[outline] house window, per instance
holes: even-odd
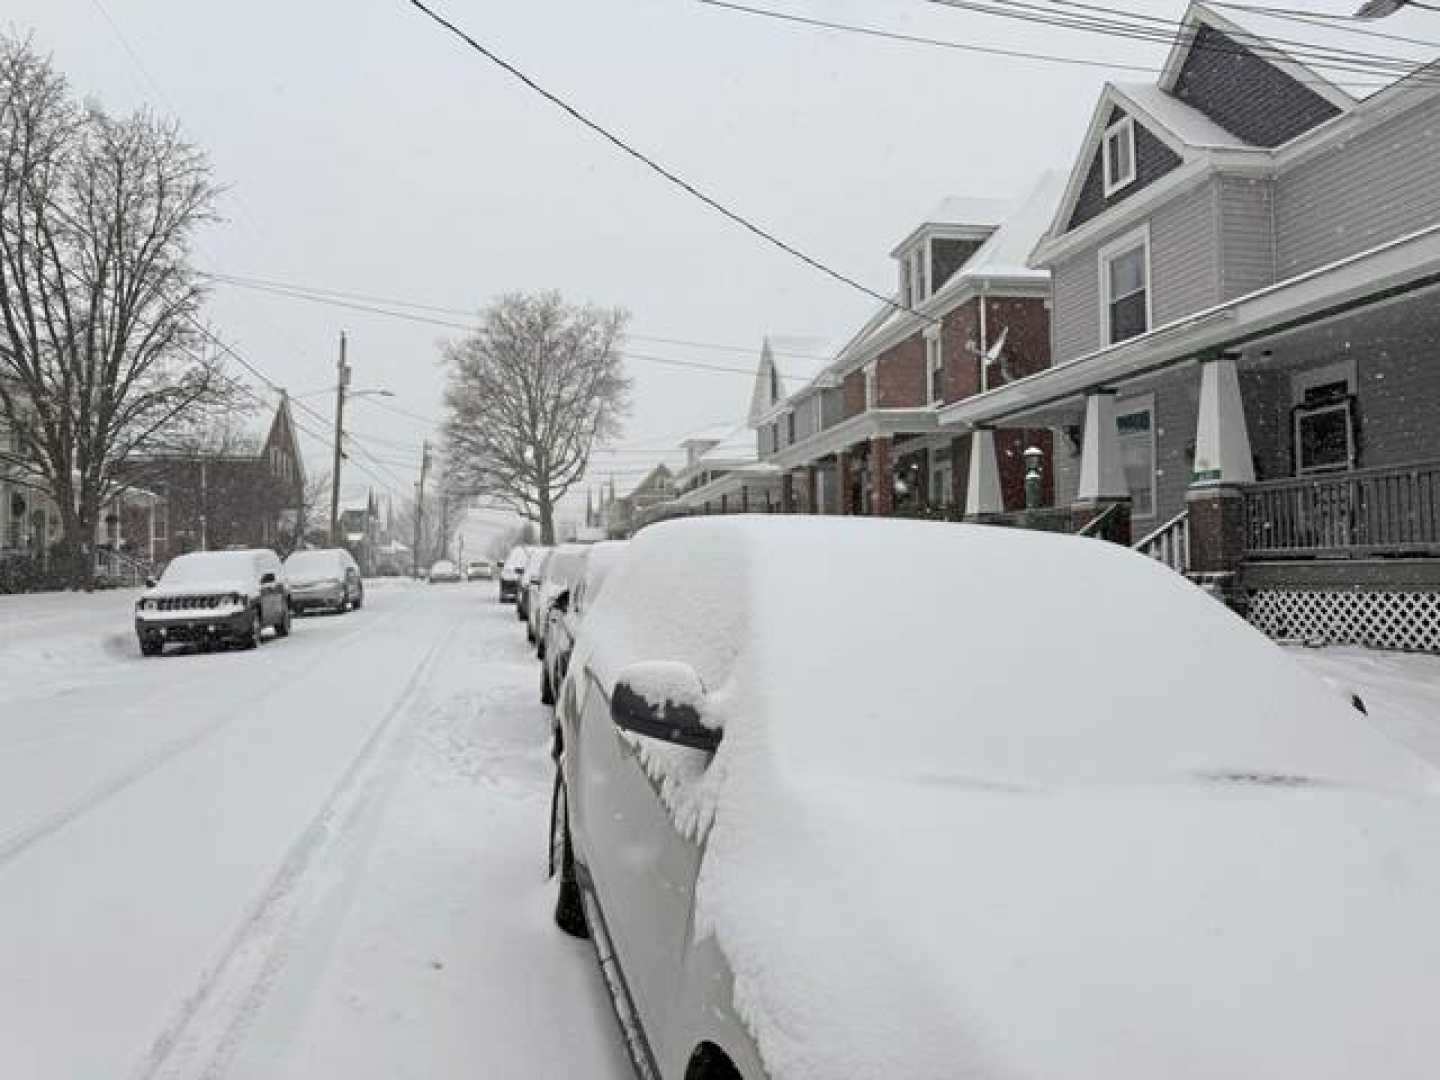
[[[819,433],[823,428],[823,414],[822,395],[818,394],[812,398],[813,416],[813,425],[812,430]]]
[[[1297,475],[1351,469],[1355,460],[1353,400],[1346,380],[1306,388],[1303,401],[1294,410],[1294,439]]]
[[[1104,344],[1114,344],[1147,332],[1151,323],[1150,254],[1148,226],[1122,237],[1101,249],[1099,258],[1102,293],[1102,318],[1105,338]]]
[[[943,362],[942,339],[939,327],[927,331],[925,336],[926,350],[926,371],[927,401],[934,406],[943,403],[944,394],[943,381]]]
[[[866,410],[876,408],[877,402],[876,366],[872,363],[864,368],[865,406]]]
[[[908,255],[900,258],[900,298],[903,305],[912,306],[912,264]]]
[[[154,538],[158,541],[162,541],[168,538],[168,503],[158,500],[153,506]]]
[[[1116,418],[1122,464],[1127,487],[1132,499],[1131,512],[1134,518],[1152,517],[1155,513],[1156,496],[1155,487],[1156,478],[1153,399],[1147,399],[1143,405],[1119,403]]]
[[[786,414],[787,440],[787,444],[793,445],[796,440],[796,425],[794,412],[793,411]]]
[[[1133,122],[1130,117],[1125,117],[1106,129],[1104,141],[1104,193],[1107,198],[1117,191],[1134,182],[1136,174],[1135,139]]]

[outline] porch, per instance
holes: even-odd
[[[1282,283],[947,408],[941,421],[980,434],[1042,423],[1055,432],[1054,453],[1043,465],[1054,479],[1056,509],[1070,508],[1079,522],[1110,514],[1109,538],[1129,543],[1192,578],[1275,636],[1440,651],[1440,370],[1432,362],[1440,324],[1440,229],[1433,228],[1296,280]]]

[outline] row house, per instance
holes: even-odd
[[[781,472],[781,509],[822,513],[959,517],[970,494],[972,434],[943,429],[938,419],[945,406],[1049,365],[1049,274],[1026,265],[1027,256],[1048,223],[1064,179],[1049,173],[1019,200],[946,199],[893,249],[899,288],[816,376],[779,406],[785,422],[759,438],[760,459]],[[1001,507],[1018,510],[1025,506],[1023,452],[1032,445],[1047,454],[1052,433],[1040,425],[1035,431],[1013,430],[998,438]]]
[[[1440,84],[1434,64],[1359,98],[1225,15],[1194,3],[1157,81],[1104,87],[1062,197],[1031,259],[1052,281],[1051,365],[945,406],[938,417],[943,427],[998,446],[1007,433],[1045,428],[1053,433],[1049,467],[1055,504],[1077,524],[1104,521],[1104,533],[1164,558],[1277,636],[1440,650],[1440,338]],[[986,449],[972,471],[992,493],[1005,464]],[[969,510],[979,518],[1005,509],[972,490]]]

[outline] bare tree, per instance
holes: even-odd
[[[0,34],[0,417],[14,434],[6,462],[17,480],[50,495],[59,510],[62,552],[73,585],[88,585],[94,566],[89,555],[101,506],[120,482],[119,467],[195,411],[232,398],[235,392],[216,357],[201,354],[195,314],[203,298],[188,260],[190,238],[198,225],[210,219],[216,191],[205,156],[182,137],[175,125],[142,112],[119,119],[106,114],[98,105],[77,103],[62,75],[25,40]]]
[[[450,370],[446,399],[445,445],[454,484],[474,497],[487,498],[538,524],[542,543],[553,543],[555,505],[585,473],[594,443],[617,434],[629,404],[630,380],[625,376],[619,346],[628,316],[622,311],[567,305],[557,292],[534,295],[507,294],[482,313],[482,327],[463,340],[447,344],[444,351]]]

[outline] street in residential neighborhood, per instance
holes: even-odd
[[[162,0],[12,0],[0,25],[0,1080],[272,1080],[500,1077],[686,1080],[1435,1080],[1440,1070],[1440,234],[1440,5],[1419,0],[1310,0],[1299,6],[1214,0],[543,0],[264,0],[229,6]]]

